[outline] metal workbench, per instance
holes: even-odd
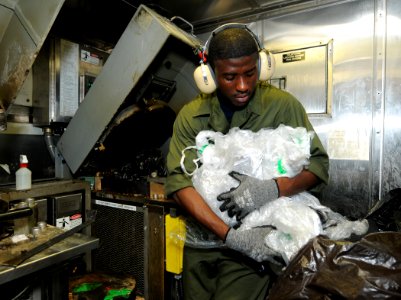
[[[68,260],[92,250],[98,247],[99,243],[99,239],[78,233],[75,234],[59,242],[37,254],[33,256],[17,266],[0,265],[0,289],[2,284],[15,280],[24,276],[32,274],[51,266]],[[0,250],[0,262],[3,263],[1,260],[2,254],[5,250]]]
[[[91,252],[99,246],[99,239],[90,236],[90,226],[85,227],[77,233],[72,233],[59,239],[54,243],[49,244],[49,240],[61,236],[65,231],[54,226],[56,224],[49,224],[44,232],[34,239],[28,234],[29,240],[16,243],[9,237],[0,241],[0,294],[11,293],[11,289],[21,290],[25,287],[29,287],[33,292],[32,299],[68,299],[68,282],[69,268],[78,262],[86,267],[86,271],[91,271]],[[14,186],[6,186],[0,187],[0,199],[10,203],[28,198],[49,198],[55,195],[74,193],[83,193],[83,209],[90,210],[91,198],[90,183],[80,180],[52,180],[33,183],[31,190],[17,191]],[[39,247],[39,251],[35,251],[32,256],[23,261],[19,260],[25,252]]]

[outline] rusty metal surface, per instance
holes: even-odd
[[[64,232],[62,229],[53,226],[47,225],[47,228],[36,238],[33,237],[32,234],[27,235],[28,240],[23,241],[16,243],[13,242],[11,237],[6,238],[0,241],[0,266],[13,266],[9,262],[17,258],[22,254],[44,243],[48,240],[51,239]]]
[[[52,236],[57,236],[61,230],[54,227],[48,227],[45,234],[44,232],[37,240],[30,240],[21,244],[14,245],[10,244],[10,241],[2,241],[0,253],[0,284],[16,279],[43,269],[52,265],[69,259],[78,255],[83,254],[98,247],[99,241],[98,239],[82,234],[77,233],[35,255],[16,267],[14,266],[7,265],[7,261],[11,258],[17,257],[21,252],[32,248],[43,242]]]
[[[0,107],[6,111],[15,99],[26,78],[33,63],[54,21],[60,10],[64,0],[33,0],[23,0],[13,4],[11,0],[8,5],[4,4],[0,5],[1,16],[6,12],[8,23],[3,25],[0,33]]]

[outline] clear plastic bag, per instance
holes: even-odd
[[[229,176],[230,171],[234,171],[261,179],[268,179],[280,177],[293,177],[302,171],[309,164],[310,150],[310,141],[313,136],[313,132],[307,132],[305,128],[295,128],[282,125],[275,129],[263,129],[255,133],[251,131],[232,128],[227,135],[211,131],[203,131],[198,134],[195,147],[198,153],[198,159],[194,162],[197,167],[193,174],[192,179],[194,186],[214,212],[227,224],[232,227],[238,225],[235,217],[230,218],[226,212],[221,212],[219,208],[221,204],[216,198],[220,194],[238,186],[238,181]],[[312,238],[322,234],[334,239],[348,238],[353,232],[359,235],[366,233],[368,224],[366,220],[352,222],[339,214],[320,204],[319,200],[308,192],[304,192],[290,197],[282,197],[268,203],[244,218],[238,230],[245,230],[253,227],[270,225],[275,228],[265,239],[266,245],[282,255],[284,261],[288,264],[294,254]],[[200,225],[190,221],[187,225],[187,244],[194,247],[216,247],[221,246],[221,242],[215,236]]]
[[[227,224],[233,226],[238,222],[233,218],[229,218],[226,212],[221,212],[218,207],[222,204],[216,198],[220,194],[238,186],[238,181],[227,174],[234,171],[261,179],[269,179],[283,176],[292,177],[298,174],[303,168],[309,164],[310,150],[310,141],[313,136],[313,132],[308,132],[302,127],[294,128],[287,126],[281,125],[276,129],[263,129],[255,133],[249,130],[242,130],[238,128],[232,128],[226,135],[211,131],[201,131],[196,138],[196,146],[198,150],[199,164],[193,175],[192,180],[195,187],[215,213]]]
[[[348,238],[353,234],[358,235],[362,235],[366,233],[369,227],[367,220],[350,221],[345,217],[320,204],[319,200],[315,197],[307,192],[303,192],[291,197],[281,197],[263,206],[258,210],[251,213],[243,219],[242,224],[239,230],[245,230],[253,227],[270,225],[275,228],[265,239],[266,245],[280,254],[287,265],[293,257],[310,239],[320,235],[324,235],[331,239],[335,240]]]

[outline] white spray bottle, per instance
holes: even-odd
[[[31,188],[31,177],[32,173],[31,172],[28,168],[28,160],[26,155],[20,155],[20,163],[19,168],[16,172],[16,190],[26,190]]]

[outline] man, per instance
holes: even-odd
[[[176,119],[167,160],[168,174],[166,185],[166,193],[172,196],[188,215],[186,245],[184,251],[183,276],[184,298],[197,300],[212,299],[265,299],[272,274],[258,272],[257,262],[250,258],[263,257],[267,260],[275,254],[262,243],[270,228],[254,228],[250,230],[240,231],[226,225],[209,207],[193,186],[190,177],[183,173],[180,165],[181,151],[187,147],[195,145],[195,138],[201,130],[211,130],[226,133],[234,126],[256,132],[263,128],[276,128],[281,124],[296,127],[304,127],[309,131],[313,130],[303,107],[293,96],[266,83],[258,81],[259,68],[258,55],[259,48],[254,36],[245,28],[229,27],[216,33],[210,40],[208,52],[208,61],[213,70],[217,86],[216,92],[207,95],[203,93],[182,108]],[[265,181],[239,174],[232,174],[240,183],[239,187],[218,197],[222,203],[221,210],[228,210],[231,215],[236,215],[239,220],[248,213],[281,196],[290,196],[306,190],[318,191],[328,180],[328,157],[316,134],[311,142],[310,166],[293,178],[282,177]],[[190,160],[197,157],[195,152]]]

